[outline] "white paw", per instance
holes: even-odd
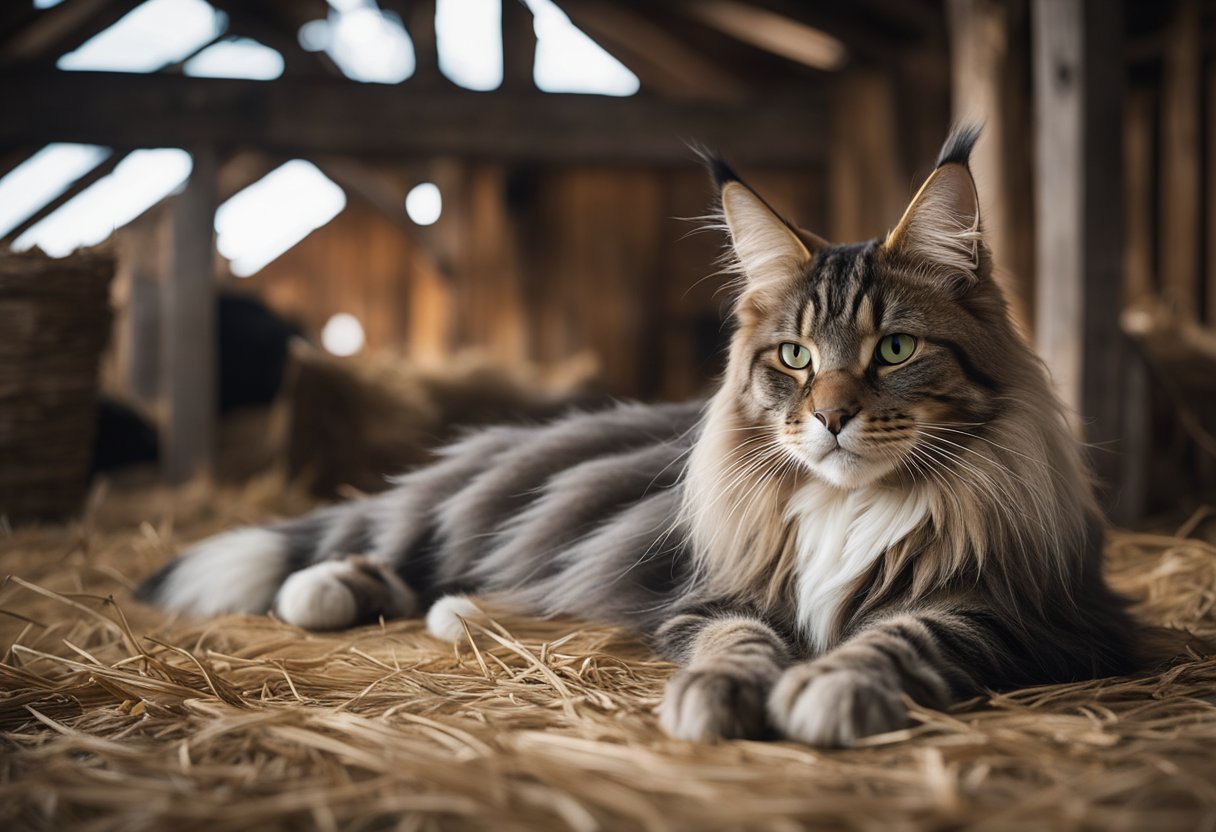
[[[825,747],[850,747],[864,737],[905,728],[910,721],[898,686],[884,676],[859,670],[840,668],[826,669],[807,663],[789,668],[780,678],[769,697],[768,710],[771,722],[784,737],[810,745]]]
[[[706,668],[679,670],[668,682],[659,713],[660,724],[668,735],[674,738],[700,742],[712,742],[720,739],[759,738],[766,732],[765,700],[772,683],[772,674],[741,673],[736,669],[720,669]]]
[[[359,613],[359,606],[354,592],[341,578],[354,574],[355,566],[345,561],[326,561],[293,573],[282,585],[275,600],[275,613],[284,622],[309,630],[331,630],[349,627],[356,623]]]
[[[448,595],[437,600],[429,609],[426,616],[426,627],[429,634],[438,639],[448,642],[455,643],[465,635],[465,630],[461,620],[481,620],[485,614],[471,599],[463,595]]]

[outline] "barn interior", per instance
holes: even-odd
[[[1216,108],[1216,5],[1208,0],[855,0],[849,4],[766,0],[11,0],[0,13],[0,240],[0,572],[4,656],[0,666],[0,819],[7,828],[506,828],[758,828],[788,823],[840,828],[1191,828],[1216,813],[1214,660],[1196,652],[1146,676],[993,695],[960,714],[917,711],[918,727],[838,755],[758,742],[699,749],[659,738],[653,715],[668,667],[611,629],[504,619],[455,648],[435,646],[412,621],[346,634],[305,634],[267,618],[172,620],[131,600],[131,586],[186,543],[234,524],[299,513],[323,501],[376,492],[470,426],[536,420],[621,399],[684,400],[713,390],[730,331],[713,188],[697,153],[719,152],[785,216],[835,242],[881,236],[897,222],[953,122],[984,123],[972,162],[997,273],[1021,330],[1042,356],[1091,458],[1111,532],[1112,577],[1148,622],[1216,637]]]

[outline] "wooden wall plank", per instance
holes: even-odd
[[[1203,73],[1200,11],[1198,0],[1178,0],[1169,27],[1163,79],[1160,199],[1161,223],[1160,270],[1164,297],[1186,316],[1198,319],[1200,312],[1201,191],[1202,187],[1200,134]]]

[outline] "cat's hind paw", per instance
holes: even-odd
[[[392,618],[408,616],[414,613],[417,605],[416,595],[389,567],[364,557],[351,556],[341,560],[324,561],[293,573],[284,582],[275,599],[274,611],[282,621],[305,629],[319,631],[340,629],[372,621],[381,616]]]
[[[482,621],[486,614],[466,595],[447,595],[437,600],[429,609],[426,616],[426,629],[431,636],[446,642],[455,643],[465,635],[465,627],[462,621]]]

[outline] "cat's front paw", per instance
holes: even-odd
[[[706,742],[722,739],[759,738],[767,733],[766,702],[773,681],[772,677],[714,668],[689,668],[676,673],[668,683],[659,712],[660,722],[667,734],[678,739]]]
[[[785,670],[768,698],[768,712],[771,722],[783,737],[814,746],[836,748],[851,747],[861,738],[904,728],[909,724],[907,709],[900,696],[900,689],[888,678],[865,670],[845,668],[835,665],[826,668],[809,661]]]

